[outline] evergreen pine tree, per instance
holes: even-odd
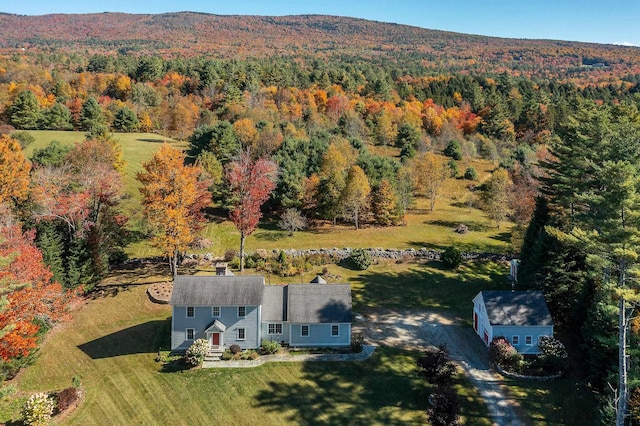
[[[93,284],[93,278],[90,273],[91,269],[91,259],[88,252],[85,239],[75,238],[71,241],[66,262],[66,271],[67,269],[66,279],[64,285],[68,288],[76,288],[82,285],[85,286],[89,286]]]
[[[31,90],[23,90],[18,96],[13,103],[8,109],[9,118],[11,123],[17,128],[22,129],[39,129],[42,121],[42,113],[36,96]]]
[[[60,283],[65,283],[65,276],[63,260],[64,247],[62,235],[56,228],[54,224],[50,222],[41,222],[38,228],[37,244],[42,253],[44,263],[48,266],[53,274],[53,279]]]

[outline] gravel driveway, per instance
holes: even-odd
[[[519,406],[510,396],[500,377],[491,368],[486,348],[471,327],[460,325],[446,314],[421,310],[375,310],[366,314],[361,321],[354,323],[354,331],[362,330],[368,342],[404,348],[423,350],[429,346],[447,345],[451,358],[461,366],[474,386],[476,386],[487,405],[490,414],[495,425],[525,425],[531,423],[519,413]]]

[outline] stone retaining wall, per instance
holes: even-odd
[[[409,248],[411,249],[394,249],[374,248],[364,249],[370,254],[372,258],[391,259],[416,258],[431,260],[440,260],[441,251],[430,249],[424,247],[419,249]],[[299,250],[293,249],[288,249],[284,250],[286,255],[292,257],[297,257],[318,254],[327,254],[337,259],[341,260],[349,257],[353,249],[351,248],[323,248],[319,249],[303,249]],[[463,252],[461,254],[464,260],[477,260],[510,261],[514,256],[501,254],[482,252]]]
[[[530,376],[509,372],[503,369],[496,363],[493,364],[499,373],[506,377],[514,379],[534,381],[552,381],[557,379],[561,377],[565,372],[561,372],[553,375],[543,376]]]
[[[395,249],[373,248],[365,249],[373,258],[390,259],[417,258],[431,260],[440,260],[441,251],[424,248],[417,249]],[[354,249],[348,248],[331,248],[309,249],[287,249],[281,250],[289,257],[298,257],[312,255],[328,255],[335,259],[340,260],[347,258]],[[516,257],[511,255],[483,252],[462,252],[461,256],[465,260],[508,261]],[[206,253],[201,255],[195,254],[187,254],[186,258],[201,259],[208,261],[216,258],[210,253]],[[280,250],[275,249],[270,252],[265,251],[261,251],[263,254],[277,256]],[[253,252],[248,254],[254,254]]]
[[[442,252],[438,250],[428,249],[424,247],[419,249],[395,249],[373,248],[366,249],[372,258],[383,259],[410,259],[439,260]],[[288,257],[298,257],[312,255],[327,255],[338,261],[348,258],[353,249],[347,247],[345,248],[294,249],[285,249],[283,250]],[[461,252],[462,257],[464,261],[473,260],[507,262],[517,257],[509,254],[501,254],[486,252]],[[220,259],[211,253],[203,254],[186,254],[185,259],[192,260],[215,261]],[[124,264],[163,262],[167,259],[159,256],[152,258],[140,258],[128,259]],[[259,250],[261,255],[272,256],[277,256],[280,250],[276,249],[271,251]],[[246,255],[251,255],[256,252],[251,252]]]

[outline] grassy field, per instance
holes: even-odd
[[[597,423],[593,411],[596,404],[595,398],[590,390],[586,389],[584,384],[568,374],[559,379],[551,382],[543,382],[523,381],[506,379],[505,381],[513,397],[529,415],[532,425],[592,425]]]
[[[142,170],[142,163],[150,158],[163,142],[183,148],[187,147],[186,143],[178,142],[156,134],[148,133],[117,133],[113,136],[118,140],[122,148],[123,158],[126,163],[123,182],[126,196],[122,206],[123,211],[134,223],[141,219],[139,202],[140,196],[138,189],[139,185],[136,179],[136,173]],[[65,131],[42,131],[30,130],[29,133],[33,135],[36,141],[26,147],[25,153],[29,158],[36,149],[43,148],[55,140],[65,145],[73,145],[84,140],[85,132]]]
[[[46,340],[35,364],[22,372],[15,381],[20,392],[17,396],[0,401],[0,422],[18,419],[20,402],[32,392],[64,388],[70,385],[72,377],[80,376],[87,400],[62,424],[210,424],[212,412],[217,416],[215,423],[229,422],[271,424],[425,424],[424,399],[429,386],[415,375],[415,353],[380,347],[372,359],[361,363],[298,363],[266,364],[255,369],[199,370],[167,373],[153,360],[158,348],[166,343],[170,321],[170,307],[150,303],[144,292],[147,284],[168,280],[166,265],[146,265],[141,268],[114,273],[104,283],[103,290],[76,312],[72,321],[53,331]],[[508,289],[507,265],[495,263],[472,263],[462,266],[457,273],[442,270],[437,264],[381,262],[360,273],[331,264],[328,272],[353,285],[354,311],[361,312],[371,307],[423,307],[442,309],[459,317],[461,322],[468,324],[472,298],[480,289]],[[536,425],[589,424],[570,420],[588,419],[589,411],[587,392],[568,377],[552,383],[506,381],[510,390]],[[458,377],[457,390],[463,398],[463,424],[488,424],[486,410],[474,388],[462,377]],[[311,271],[301,279],[307,282],[316,271]],[[300,278],[292,276],[286,281],[295,282]],[[270,277],[273,283],[285,281]]]
[[[78,410],[61,423],[66,424],[208,424],[212,423],[266,424],[424,424],[426,420],[423,410],[428,386],[415,372],[416,353],[381,347],[370,360],[359,363],[290,363],[266,364],[255,369],[201,370],[164,372],[154,358],[159,346],[166,340],[170,319],[170,307],[152,304],[145,295],[145,284],[112,287],[77,311],[72,321],[51,333],[41,350],[41,355],[35,365],[23,371],[16,381],[22,398],[32,392],[59,389],[70,385],[72,377],[79,376],[87,397]],[[478,395],[464,377],[458,377],[456,386],[464,400],[463,415],[468,424],[488,424],[486,410]],[[17,404],[5,400],[0,403],[0,421],[17,420]],[[165,279],[151,271],[139,283]]]
[[[499,230],[481,210],[471,207],[473,195],[468,188],[473,182],[457,179],[449,179],[442,197],[437,202],[435,211],[429,211],[425,200],[419,198],[408,214],[406,226],[382,228],[370,227],[355,231],[351,226],[333,226],[325,224],[296,234],[293,238],[277,228],[277,218],[265,218],[256,232],[247,239],[247,250],[289,248],[352,247],[441,248],[454,243],[463,249],[482,251],[503,252],[511,251],[509,240],[511,224],[505,223]],[[141,170],[141,163],[151,157],[162,142],[166,141],[179,147],[187,147],[186,143],[181,143],[151,133],[114,134],[121,144],[126,165],[124,181],[126,197],[122,204],[123,211],[130,219],[130,226],[137,230],[142,218],[139,203],[140,196],[135,178],[137,172]],[[221,255],[228,249],[236,249],[239,245],[239,235],[231,222],[217,217],[203,231],[202,235],[212,241],[213,246],[205,251]],[[35,149],[44,147],[54,139],[66,145],[83,141],[84,132],[44,131],[29,131],[37,139],[24,150],[29,157]],[[131,257],[146,257],[160,254],[145,240],[130,243],[126,251]],[[494,165],[486,160],[460,161],[460,170],[473,165],[478,171],[480,181],[488,176]],[[453,228],[461,223],[467,224],[471,231],[463,235],[453,232]]]

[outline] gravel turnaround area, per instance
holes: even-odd
[[[453,318],[447,317],[445,313],[431,311],[406,309],[408,310],[374,310],[369,312],[354,324],[354,331],[362,331],[369,343],[412,349],[423,350],[430,346],[446,345],[452,360],[458,363],[479,391],[485,401],[494,425],[526,425],[531,423],[521,413],[520,407],[509,395],[508,391],[501,378],[491,367],[487,349],[471,327],[461,325]]]

